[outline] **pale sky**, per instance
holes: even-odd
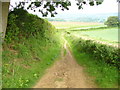
[[[63,13],[86,13],[90,14],[97,13],[111,13],[118,12],[118,5],[117,0],[104,0],[102,4],[97,6],[92,6],[86,5],[82,8],[84,9],[78,10],[78,7],[76,5],[75,0],[69,0],[72,2],[72,6],[69,7],[70,10],[68,10],[62,11],[58,9],[58,11],[57,9],[58,14],[61,13],[65,14]],[[31,13],[39,15],[41,14],[38,12],[28,11]],[[13,5],[14,1],[24,1],[22,0],[11,0],[11,1]]]
[[[76,8],[78,8],[75,3],[76,2],[72,2],[72,6],[71,6],[69,11],[66,12],[80,13],[111,13],[118,12],[118,5],[117,0],[104,0],[102,4],[97,6],[92,6],[86,5],[82,8],[84,9],[79,10]],[[63,11],[59,11],[60,13]],[[74,0],[70,0],[72,1]]]

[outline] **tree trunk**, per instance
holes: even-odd
[[[10,2],[1,2],[0,0],[0,33],[2,40],[3,41],[5,37],[6,29],[7,25],[7,21],[8,17],[9,9]]]

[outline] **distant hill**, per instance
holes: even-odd
[[[51,19],[53,18],[44,18],[50,21],[67,21],[65,19],[57,18]]]
[[[65,13],[63,14],[58,14],[57,16],[49,18],[46,18],[50,21],[71,21],[84,22],[101,22],[101,23],[105,21],[109,16],[118,16],[118,13],[107,13],[93,14],[82,14],[84,13],[80,14],[74,13],[76,14],[69,13]]]

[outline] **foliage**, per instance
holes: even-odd
[[[27,39],[21,40],[18,44],[18,42],[10,44],[3,44],[3,51],[2,58],[3,56],[2,69],[2,87],[5,88],[32,88],[35,83],[43,76],[46,69],[51,66],[54,62],[55,61],[59,58],[60,52],[61,47],[58,40],[60,39],[57,37],[53,37],[52,41],[51,39],[47,41],[45,40],[39,35],[38,38],[31,37]]]
[[[101,44],[93,41],[94,40],[84,40],[81,38],[79,38],[79,40],[75,40],[74,42],[74,39],[72,43],[76,42],[77,41],[77,43],[75,47],[80,47],[78,48],[80,52],[83,52],[88,53],[93,55],[96,60],[100,60],[109,64],[115,66],[119,69],[120,69],[120,64],[119,59],[120,61],[119,54],[120,49],[110,46]],[[74,38],[73,36],[72,38]]]
[[[59,0],[55,0],[43,1],[45,0],[41,1],[37,0],[33,1],[29,0],[25,0],[24,2],[19,2],[16,6],[15,8],[26,8],[27,6],[27,9],[33,10],[35,12],[37,10],[44,16],[42,17],[48,16],[46,15],[51,14],[51,17],[54,17],[55,14],[57,14],[56,9],[59,8],[64,11],[65,10],[69,10],[69,6],[71,6],[71,2],[68,0],[61,0],[57,1]],[[76,0],[76,4],[78,7],[78,9],[83,9],[83,5],[88,5],[92,6],[101,4],[103,1],[104,0],[87,0],[89,1],[85,0]],[[27,3],[30,2],[30,4]],[[44,8],[44,12],[43,10]]]
[[[10,12],[9,15],[7,30],[6,34],[5,41],[3,44],[2,63],[2,87],[5,88],[28,88],[33,87],[33,86],[37,81],[40,77],[41,78],[47,68],[53,64],[55,60],[59,57],[61,49],[61,45],[59,41],[59,36],[54,33],[55,29],[49,22],[34,15],[30,14],[26,11],[22,9],[15,9],[15,11]]]
[[[104,29],[110,29],[108,27],[104,26],[99,26],[101,27],[97,26],[99,27],[92,27],[86,28],[82,28],[78,30],[74,30],[74,27],[73,30],[70,31],[91,31]]]
[[[120,22],[118,16],[110,16],[109,18],[108,16],[107,22],[106,20],[105,25],[107,25],[109,27],[115,27],[120,25]]]
[[[7,42],[11,42],[13,40],[18,40],[18,35],[20,31],[15,22],[15,21],[17,17],[16,15],[13,14],[9,15],[8,19],[9,17],[8,22],[8,26],[7,27],[5,41]],[[8,32],[8,30],[9,30],[9,31]]]
[[[98,45],[97,43],[93,43],[92,41],[86,41],[82,39],[77,39],[74,37],[70,35],[66,35],[66,39],[67,39],[70,45],[70,48],[72,52],[78,63],[79,64],[84,67],[85,67],[84,70],[85,71],[91,76],[94,77],[93,80],[98,86],[100,88],[118,88],[118,82],[119,78],[118,73],[119,70],[114,65],[110,65],[110,62],[109,64],[105,62],[105,59],[108,58],[113,58],[111,59],[115,58],[114,56],[119,59],[119,57],[114,53],[118,53],[115,51],[117,50],[113,51],[108,47],[109,48],[106,52],[106,50],[105,46],[106,48],[107,46]],[[109,50],[111,51],[108,51],[111,53],[107,53],[108,50]],[[100,56],[103,55],[103,57]],[[106,57],[106,58],[104,57],[105,55]],[[109,57],[110,55],[112,57]],[[105,50],[103,49],[104,48],[105,48]],[[107,56],[108,54],[109,56]],[[95,52],[97,53],[94,53]],[[118,63],[119,65],[119,62]]]
[[[9,13],[8,20],[8,26],[6,32],[6,42],[11,42],[11,40],[18,40],[24,37],[25,38],[27,38],[33,36],[35,37],[37,35],[41,35],[41,37],[49,38],[47,37],[53,35],[55,28],[56,27],[54,27],[49,23],[48,22],[48,21],[38,17],[38,16],[33,15],[28,13],[27,11],[22,9],[21,7],[20,9],[16,9],[13,11]]]

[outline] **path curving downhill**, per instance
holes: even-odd
[[[64,50],[62,50],[62,55],[61,59],[55,62],[54,65],[47,70],[46,69],[46,74],[41,78],[33,88],[96,88],[96,86],[90,78],[84,71],[84,68],[82,66],[78,65],[76,61],[67,47],[67,42],[64,38],[65,42],[64,45],[64,49],[66,49],[66,55],[64,55]]]

